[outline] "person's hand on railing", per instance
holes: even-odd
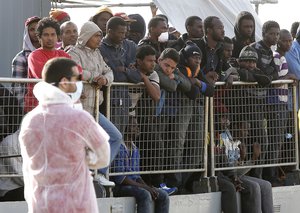
[[[96,87],[100,89],[107,84],[107,80],[106,77],[102,76],[96,76],[98,77],[94,77],[93,82],[93,83]]]
[[[216,73],[218,72],[213,71],[209,71],[206,75],[205,77],[209,84],[214,85],[215,85],[215,84],[217,81],[219,77],[220,76]]]

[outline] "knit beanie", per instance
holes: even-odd
[[[37,16],[35,16],[28,18],[25,22],[25,26],[27,27],[28,26],[33,22],[37,22],[41,20],[41,18]]]
[[[52,18],[58,22],[62,21],[64,18],[69,17],[70,17],[69,14],[61,10],[55,9],[51,9],[49,13],[50,18]]]
[[[257,61],[258,59],[258,55],[256,51],[253,47],[249,46],[245,46],[241,51],[239,56],[239,60],[242,61],[248,60]]]
[[[201,57],[202,57],[202,52],[198,46],[194,43],[192,41],[188,41],[187,40],[186,45],[181,51],[181,54],[183,54],[184,58],[187,59],[192,56],[197,55]]]
[[[93,22],[89,21],[85,23],[84,23],[80,30],[80,31],[77,42],[80,45],[85,46],[87,42],[95,33],[100,32],[102,33],[101,29]]]

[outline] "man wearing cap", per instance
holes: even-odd
[[[176,118],[176,123],[179,123],[178,128],[178,138],[176,147],[180,147],[179,149],[173,150],[175,152],[174,156],[178,156],[175,163],[182,166],[181,164],[185,165],[189,164],[189,169],[195,169],[199,167],[203,161],[204,142],[203,137],[204,112],[203,101],[203,96],[207,96],[212,97],[214,93],[214,87],[207,83],[203,75],[200,71],[200,65],[202,57],[202,53],[199,47],[194,43],[188,40],[185,47],[179,51],[180,59],[178,66],[179,71],[191,82],[191,89],[186,92],[180,92],[178,95],[181,101],[181,105],[178,109],[178,112]],[[178,183],[184,189],[192,192],[192,188],[193,180],[191,174],[193,173],[182,173],[182,180],[179,180],[180,176],[176,176]],[[188,156],[184,156],[182,152],[185,148],[186,149],[185,153],[188,153]]]
[[[27,78],[28,68],[28,57],[31,52],[40,47],[40,45],[36,32],[37,25],[41,18],[36,16],[35,16],[28,18],[25,23],[24,35],[23,40],[23,50],[16,55],[12,61],[12,77],[15,78]],[[12,85],[14,94],[18,98],[20,105],[23,105],[23,101],[25,90],[24,85],[23,85],[19,83],[13,83]]]
[[[97,8],[96,12],[89,20],[93,22],[101,29],[103,36],[103,38],[106,34],[106,25],[108,21],[112,16],[113,18],[113,14],[111,10],[111,9],[104,5],[98,8]]]
[[[125,37],[126,38],[128,38],[128,34],[130,30],[131,23],[133,23],[137,21],[134,19],[129,18],[129,16],[127,16],[127,14],[123,12],[117,12],[119,13],[115,13],[114,16],[115,17],[119,17],[121,18],[126,22],[127,26],[127,31]]]

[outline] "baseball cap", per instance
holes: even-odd
[[[117,12],[119,13],[115,13],[114,16],[117,17],[121,17],[124,21],[129,22],[136,22],[136,20],[134,19],[129,18],[126,13],[122,12]]]

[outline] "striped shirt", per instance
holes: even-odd
[[[288,100],[288,84],[284,84],[282,85],[273,85],[277,88],[270,89],[269,94],[269,103],[276,103],[285,102],[285,104]],[[284,76],[288,74],[288,65],[285,56],[281,56],[278,52],[275,52],[273,53],[275,65],[277,66],[279,71],[278,74],[279,78]]]

